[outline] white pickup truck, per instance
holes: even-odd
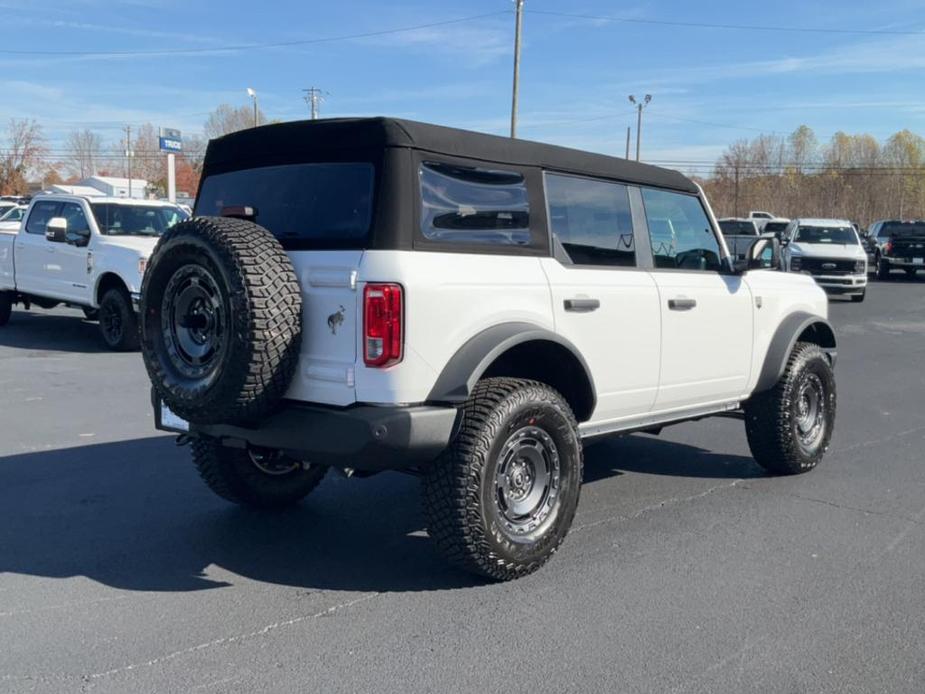
[[[60,304],[81,308],[89,320],[98,319],[103,339],[110,349],[123,351],[138,348],[136,306],[147,261],[162,233],[178,222],[188,218],[188,214],[176,205],[163,202],[63,195],[40,195],[33,199],[17,231],[0,231],[0,326],[6,325],[10,319],[13,306],[52,308]]]

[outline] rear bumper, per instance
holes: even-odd
[[[232,447],[260,447],[281,450],[301,460],[334,467],[370,471],[411,469],[423,466],[437,458],[448,445],[456,430],[458,409],[453,407],[420,405],[410,406],[380,406],[360,405],[347,408],[339,408],[289,403],[281,411],[252,428],[232,425],[190,425],[189,435],[215,438]],[[159,403],[155,403],[156,428],[166,431],[178,431],[161,424]]]
[[[883,256],[882,261],[892,267],[913,268],[925,270],[925,263],[921,262],[916,262],[916,258],[910,257],[901,257]],[[925,259],[925,255],[923,255],[923,259]]]

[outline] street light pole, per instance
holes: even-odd
[[[515,31],[514,64],[512,98],[511,123],[510,134],[511,138],[515,138],[516,134],[518,107],[519,77],[521,46],[521,41],[524,0],[515,0],[516,6],[516,26]]]
[[[254,123],[255,128],[259,126],[259,119],[258,100],[256,92],[253,88],[248,87],[247,90],[248,95],[253,99]]]
[[[636,151],[636,161],[640,161],[641,143],[641,136],[642,114],[643,109],[652,101],[652,94],[647,94],[639,101],[637,101],[634,95],[629,95],[629,101],[637,106],[637,128]]]

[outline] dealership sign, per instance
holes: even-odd
[[[182,142],[181,131],[167,128],[159,128],[159,146],[162,151],[171,152],[182,152]]]

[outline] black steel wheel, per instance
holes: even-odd
[[[115,351],[130,351],[138,348],[139,340],[137,318],[132,306],[131,300],[126,291],[119,288],[113,288],[106,291],[101,301],[98,316],[100,332],[107,347]]]
[[[478,383],[464,406],[459,433],[445,454],[428,468],[424,477],[424,503],[430,535],[445,558],[467,570],[499,581],[522,577],[542,567],[559,547],[569,531],[579,501],[583,462],[582,447],[574,415],[562,396],[546,384],[520,379],[491,377]]]
[[[142,290],[142,350],[147,370],[157,394],[175,414],[191,422],[201,424],[257,422],[275,410],[293,378],[301,347],[301,292],[292,264],[278,241],[266,229],[245,220],[202,217],[175,225],[163,235],[149,262]]]
[[[817,345],[809,343],[797,343],[776,386],[769,391],[752,396],[745,408],[747,437],[753,457],[763,467],[773,474],[796,474],[811,470],[820,462],[828,449],[834,428],[836,409],[836,389],[832,366],[825,352]]]
[[[245,506],[264,509],[281,508],[293,505],[313,491],[326,475],[328,468],[303,462],[273,450],[249,450],[225,447],[213,439],[199,438],[192,442],[192,457],[199,474],[213,492],[230,502]]]

